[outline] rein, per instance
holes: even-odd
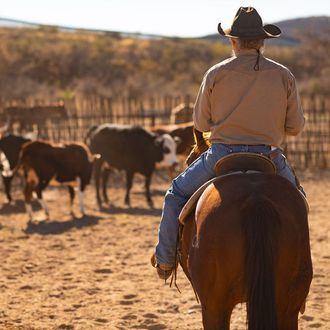
[[[179,226],[177,238],[176,243],[175,263],[175,268],[172,274],[170,284],[169,286],[172,287],[173,283],[179,293],[181,294],[181,292],[177,284],[177,274],[178,264],[182,265],[182,261],[181,254],[180,246],[179,242],[181,241],[183,232],[183,227],[184,227],[180,222]],[[197,303],[199,304],[200,302],[196,291],[192,283],[190,278],[188,277],[190,283],[193,289]]]

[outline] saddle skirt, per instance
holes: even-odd
[[[180,213],[179,218],[179,222],[184,225],[185,221],[190,213],[194,210],[199,199],[202,194],[208,186],[221,178],[225,176],[240,174],[245,173],[247,174],[252,173],[261,173],[276,174],[276,167],[274,163],[267,157],[259,154],[251,153],[242,153],[238,153],[230,154],[220,159],[216,164],[214,169],[217,176],[208,181],[199,187],[186,203]],[[305,203],[307,211],[309,211],[309,206],[307,200],[301,192],[301,195]]]

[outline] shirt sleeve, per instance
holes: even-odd
[[[211,125],[211,114],[210,97],[211,93],[210,84],[210,78],[209,73],[206,73],[201,84],[196,100],[194,107],[193,114],[193,119],[195,128],[199,131],[204,132],[210,131]]]
[[[298,135],[303,129],[305,123],[305,119],[303,113],[303,111],[299,94],[296,84],[296,81],[293,75],[289,71],[288,82],[288,89],[287,93],[288,97],[287,102],[287,108],[285,126],[285,131],[287,135]]]

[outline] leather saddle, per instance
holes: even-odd
[[[187,217],[195,207],[197,202],[199,198],[208,186],[221,177],[228,175],[232,175],[240,173],[253,173],[258,172],[272,174],[276,174],[276,167],[272,160],[265,156],[259,154],[251,153],[246,153],[242,152],[240,153],[236,153],[230,154],[222,158],[216,163],[215,167],[216,177],[208,181],[196,190],[196,192],[192,195],[183,208],[179,216],[179,220],[181,224],[184,224]],[[304,199],[307,209],[308,209],[307,201],[303,195]]]

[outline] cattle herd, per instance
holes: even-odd
[[[33,217],[31,202],[34,192],[45,212],[46,218],[49,218],[49,211],[46,203],[42,196],[43,191],[52,180],[67,186],[71,204],[71,214],[75,195],[75,187],[79,191],[80,213],[85,214],[84,199],[84,190],[94,176],[97,203],[101,208],[102,202],[100,191],[100,185],[102,185],[102,196],[104,202],[109,203],[106,186],[109,175],[113,169],[123,170],[126,176],[126,185],[125,204],[130,207],[130,191],[132,186],[134,174],[139,173],[145,177],[145,195],[149,206],[153,207],[150,189],[151,178],[156,166],[167,167],[172,174],[174,169],[178,164],[178,156],[187,156],[194,143],[193,132],[193,124],[191,123],[160,126],[148,130],[139,126],[112,124],[104,124],[92,127],[88,132],[84,142],[68,142],[57,144],[42,140],[31,140],[25,137],[8,133],[3,135],[0,139],[0,170],[5,194],[8,202],[12,202],[11,189],[11,182],[14,176],[21,172],[24,179],[24,186],[23,191],[27,213],[31,221]]]

